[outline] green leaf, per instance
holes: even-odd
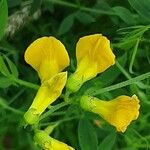
[[[144,17],[146,18],[144,19],[148,19],[146,20],[150,21],[150,0],[128,0],[130,4],[138,13]]]
[[[11,80],[5,77],[0,77],[0,88],[6,88],[13,84],[14,84]]]
[[[8,14],[7,1],[5,0],[1,0],[0,3],[0,41],[4,35],[5,28],[7,23],[8,18]]]
[[[119,6],[115,6],[117,7],[113,7],[113,9],[116,13],[116,15],[120,17],[125,23],[130,24],[135,24],[135,20],[132,13],[127,9],[123,7]]]
[[[98,147],[98,150],[112,150],[113,145],[114,145],[116,138],[116,133],[111,133],[113,134],[110,134],[102,141]]]
[[[81,149],[82,150],[97,150],[98,141],[97,140],[97,136],[95,131],[93,127],[89,121],[85,119],[81,119],[78,126],[78,136],[79,142]]]
[[[0,97],[0,106],[4,107],[3,108],[7,107],[8,104],[7,103],[4,99]]]
[[[6,60],[10,69],[12,75],[17,78],[18,76],[18,71],[16,65],[6,56],[3,57],[6,59]]]
[[[115,13],[111,7],[106,0],[100,0],[99,2],[98,0],[94,7],[95,8],[99,10],[107,11],[108,12],[114,14],[112,13],[116,14]]]
[[[8,70],[7,66],[4,61],[3,57],[0,55],[0,72],[5,76],[9,76],[10,74],[9,70]]]
[[[65,18],[60,25],[58,32],[59,35],[62,35],[69,31],[73,25],[75,15],[74,17],[74,13],[70,15]]]
[[[145,32],[149,30],[150,26],[140,26],[134,29],[134,30],[131,28],[127,28],[124,30],[122,30],[122,32],[126,32],[125,36],[122,38],[121,39],[119,43],[115,44],[115,48],[116,47],[127,50],[133,48],[135,45],[137,41],[137,39],[141,38]]]
[[[84,24],[88,24],[96,21],[94,17],[88,14],[89,13],[81,12],[80,11],[75,14],[75,15],[78,20],[82,23]]]
[[[1,55],[0,58],[0,71],[4,76],[9,77],[11,75],[17,78],[18,76],[18,72],[17,68],[13,62],[6,56],[4,54],[3,58]],[[5,58],[6,62],[4,60]]]

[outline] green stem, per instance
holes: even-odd
[[[11,76],[10,79],[15,82],[19,84],[27,87],[30,88],[37,90],[39,87],[39,85],[28,82],[14,77],[15,76]]]
[[[77,116],[66,118],[63,119],[58,121],[52,122],[48,123],[50,122],[45,123],[41,123],[40,126],[40,127],[45,126],[51,125],[57,123],[59,124],[65,122],[70,121],[75,119],[79,119],[83,117],[82,115],[79,115]]]
[[[147,150],[148,150],[149,147],[150,149],[149,144],[148,140],[144,137],[138,132],[134,129],[131,130],[140,138],[140,139],[144,141],[147,148]]]
[[[52,2],[52,3],[64,6],[72,8],[81,10],[82,11],[90,12],[99,14],[112,15],[116,15],[116,13],[112,11],[113,12],[98,9],[90,8],[82,6],[80,6],[76,4],[71,3],[66,1],[60,0],[46,0],[44,1]]]
[[[13,108],[9,106],[8,106],[4,108],[11,111],[12,111],[12,112],[17,114],[22,115],[25,113],[21,111]]]
[[[68,90],[67,90],[64,96],[64,100],[65,102],[69,102],[69,96],[71,92]]]
[[[132,68],[134,63],[134,62],[137,52],[140,40],[140,38],[138,38],[135,45],[133,49],[132,57],[129,65],[129,71],[132,75],[134,73]]]
[[[92,93],[93,96],[98,95],[102,93],[114,90],[120,88],[133,84],[137,83],[139,81],[146,79],[150,77],[150,72],[143,74],[137,77],[129,79],[129,80],[116,84],[108,87],[103,88]]]
[[[116,61],[116,65],[119,69],[124,75],[127,79],[132,79],[131,75],[120,65],[118,61]],[[150,85],[143,84],[142,82],[138,82],[135,84],[137,84],[139,88],[144,89],[150,89]]]
[[[69,103],[63,102],[54,106],[51,106],[50,110],[45,113],[40,117],[39,121],[49,116],[54,112],[59,109],[65,106],[69,105]]]
[[[127,79],[131,79],[131,77],[129,73],[122,67],[118,61],[116,61],[116,65],[118,68],[124,75]]]
[[[14,113],[22,115],[24,113],[21,111],[16,109],[9,106],[8,105],[6,102],[6,100],[0,97],[0,105],[1,107]]]
[[[79,119],[83,117],[84,116],[79,115],[77,116],[72,117],[68,118],[65,118],[59,121],[59,123],[64,123],[62,122],[70,121],[75,119]]]
[[[11,100],[10,98],[10,102],[9,100],[8,105],[12,104],[20,95],[21,97],[21,95],[24,91],[24,89],[22,89],[17,93],[16,94],[14,97],[13,96]]]

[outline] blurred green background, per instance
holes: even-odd
[[[71,59],[71,64],[68,69],[71,74],[76,68],[75,49],[75,45],[79,38],[86,35],[97,33],[101,33],[106,36],[111,41],[111,45],[116,56],[117,60],[115,65],[95,78],[87,82],[78,93],[77,98],[85,92],[91,93],[105,87],[117,84],[130,79],[127,86],[119,84],[114,90],[96,95],[102,99],[111,99],[122,94],[131,96],[134,94],[138,95],[141,105],[139,118],[130,125],[124,134],[116,132],[114,128],[95,115],[85,112],[78,106],[69,106],[59,110],[53,114],[44,122],[53,122],[63,118],[65,121],[60,124],[52,133],[52,137],[60,140],[72,146],[77,150],[146,150],[150,149],[150,73],[150,34],[149,30],[150,26],[150,0],[92,0],[27,0],[0,0],[0,150],[40,150],[33,140],[33,133],[30,127],[24,128],[19,125],[22,118],[22,114],[28,109],[37,91],[36,87],[29,83],[40,84],[37,74],[30,66],[25,63],[24,58],[24,52],[30,43],[36,39],[43,36],[54,36],[64,43]],[[143,74],[143,80],[139,77],[136,82],[131,79],[137,77]],[[99,118],[99,125],[94,122]],[[56,103],[62,102],[61,98]]]

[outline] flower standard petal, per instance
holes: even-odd
[[[108,68],[115,63],[115,56],[112,51],[110,47],[110,41],[104,36],[101,35],[103,34],[95,34],[93,35],[85,36],[79,39],[79,40],[77,43],[76,50],[77,64],[77,68],[75,72],[69,78],[67,82],[67,87],[70,91],[75,92],[79,90],[83,83],[91,79],[97,75],[97,74],[102,72],[106,70]]]
[[[32,43],[29,46],[25,52],[25,61],[30,65],[37,71],[42,82],[49,79],[54,75],[61,71],[68,66],[70,62],[68,54],[64,46],[60,41],[53,37],[43,37],[36,40]]]
[[[67,72],[62,72],[55,75],[55,76],[48,80],[43,83],[39,89],[29,109],[25,114],[24,117],[25,121],[29,124],[33,124],[37,121],[39,117],[51,103],[53,103],[61,94],[64,87],[66,83],[67,77]]]
[[[110,47],[110,41],[104,36],[101,35],[103,34],[92,34],[94,35],[85,36],[79,39],[79,42],[78,40],[76,48],[77,66],[78,66],[82,60],[83,60],[85,56],[87,56],[90,62],[94,62],[97,63],[97,73],[100,73],[104,71],[108,68],[115,63],[115,56],[112,51]],[[87,63],[86,65],[88,65]]]
[[[80,101],[80,104],[82,108],[88,111],[90,111],[99,115],[108,122],[112,125],[116,127],[117,131],[124,132],[127,128],[127,126],[132,122],[130,121],[135,120],[138,118],[139,114],[139,107],[140,107],[138,98],[134,95],[131,97],[123,95],[124,96],[120,96],[112,100],[108,101],[103,101],[98,99],[98,98],[86,96],[83,96]]]

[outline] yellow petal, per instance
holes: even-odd
[[[51,77],[59,72],[60,72],[69,65],[69,57],[67,52],[64,46],[60,41],[53,37],[43,37],[36,40],[31,44],[30,45],[25,52],[25,61],[33,67],[38,73],[42,81],[50,79]]]
[[[53,150],[73,150],[75,149],[71,147],[64,143],[54,139],[53,138],[51,143]]]
[[[103,72],[104,71],[108,68],[115,63],[115,56],[112,51],[110,47],[110,41],[105,37],[100,34],[93,34],[95,35],[91,35],[80,38],[78,42],[77,43],[76,50],[77,64],[77,68],[75,72],[69,78],[67,82],[66,88],[70,90],[71,92],[75,92],[79,90],[83,83],[93,78],[99,73]]]
[[[132,120],[136,120],[138,118],[139,114],[139,107],[140,107],[138,98],[136,97],[138,96],[133,95],[132,97],[126,96],[120,96],[110,101],[104,101],[100,100],[97,98],[87,96],[83,96],[80,102],[81,102],[81,107],[84,109],[100,115],[103,118],[112,125],[116,127],[117,131],[125,132],[125,129],[126,131],[128,125],[130,124]]]
[[[56,100],[61,94],[64,87],[66,83],[67,77],[67,72],[62,72],[57,74],[50,79],[44,82],[39,89],[36,96],[35,97],[32,104],[29,109],[25,114],[24,117],[27,123],[30,124],[34,124],[35,122],[38,118],[45,110],[48,106]]]
[[[103,34],[92,34],[94,35],[85,36],[79,39],[79,42],[78,40],[76,48],[77,66],[78,66],[82,60],[86,57],[88,57],[89,61],[89,63],[94,63],[94,61],[97,65],[97,73],[100,73],[104,71],[109,67],[115,63],[115,56],[112,51],[110,47],[110,41],[104,36],[101,35]]]
[[[90,77],[95,77],[97,74],[97,64],[91,63],[89,61],[86,56],[80,63],[78,66],[78,67],[75,73],[72,74],[68,79],[66,87],[68,89],[72,92],[75,92],[79,90],[83,83],[90,79],[92,78]]]
[[[34,139],[41,147],[42,148],[45,150],[73,150],[75,149],[71,147],[66,144],[55,139],[51,137],[45,132],[41,130],[40,130],[36,132],[34,138]]]

